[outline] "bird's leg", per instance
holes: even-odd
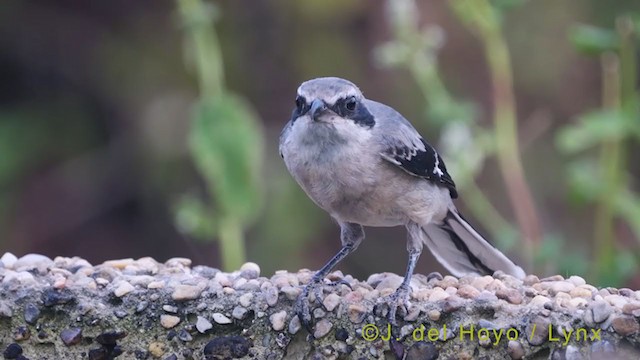
[[[388,319],[391,324],[396,325],[396,316],[398,308],[402,305],[406,310],[409,307],[410,283],[416,265],[422,251],[423,244],[421,236],[421,229],[419,225],[414,223],[412,223],[407,226],[408,233],[407,242],[407,248],[409,256],[406,270],[403,281],[396,291],[387,298],[389,307]]]
[[[353,244],[345,244],[337,254],[333,257],[318,271],[314,275],[309,283],[304,286],[302,291],[297,300],[295,310],[302,324],[310,331],[312,319],[310,309],[309,293],[313,290],[317,302],[322,302],[322,283],[324,279],[333,268],[344,258],[355,249]]]
[[[407,268],[403,281],[393,294],[389,296],[389,311],[388,318],[391,324],[396,325],[396,318],[397,310],[400,306],[404,306],[406,310],[409,306],[408,300],[410,293],[410,283],[416,264],[421,253],[421,250],[411,249],[409,252],[409,258]]]
[[[317,302],[321,302],[322,294],[322,283],[324,279],[335,266],[348,255],[356,249],[364,237],[364,231],[361,225],[352,223],[346,223],[340,222],[342,247],[338,253],[334,256],[318,271],[314,275],[309,283],[303,287],[303,289],[296,302],[295,311],[301,322],[311,333],[311,324],[312,320],[309,301],[309,292],[313,290]],[[336,285],[344,282],[338,281]]]

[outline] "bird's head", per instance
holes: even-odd
[[[333,125],[350,121],[365,127],[371,127],[375,124],[375,120],[364,104],[364,98],[362,93],[355,84],[347,80],[334,77],[327,77],[323,78],[318,78],[306,81],[299,86],[295,102],[296,106],[292,114],[293,121],[302,117],[306,117],[314,123],[335,124]]]

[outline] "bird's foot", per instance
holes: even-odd
[[[409,300],[410,290],[409,286],[400,286],[395,292],[387,296],[382,298],[382,302],[386,303],[388,305],[389,309],[387,316],[389,323],[395,326],[397,325],[396,317],[399,309],[401,310],[401,312],[406,314],[410,306]]]
[[[343,279],[342,279],[335,281],[325,284],[331,287],[336,288],[341,285],[345,285],[346,286],[351,290],[353,291],[353,288],[349,282]]]
[[[312,279],[311,282],[304,286],[302,292],[297,298],[294,310],[303,326],[310,332],[312,332],[312,328],[313,318],[311,310],[311,301],[308,294],[313,293],[316,304],[322,304],[324,297],[324,285],[335,288],[343,284],[353,290],[351,284],[345,280],[341,279],[330,283],[324,283],[324,279]]]
[[[316,300],[319,301],[317,294],[318,291],[316,289],[320,287],[321,284],[320,281],[313,281],[308,284],[304,286],[302,292],[298,297],[295,305],[294,310],[298,317],[302,325],[310,332],[312,332],[312,317],[310,309],[310,305],[309,294],[312,290],[316,296]]]

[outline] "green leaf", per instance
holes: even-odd
[[[624,219],[635,234],[637,242],[640,242],[640,197],[626,188],[615,195],[615,204],[616,210],[623,219]]]
[[[619,251],[616,255],[616,268],[617,272],[622,279],[621,280],[625,279],[634,274],[638,270],[637,254],[632,251]]]
[[[629,123],[623,113],[615,110],[603,110],[591,112],[578,118],[578,123],[564,127],[559,133],[556,139],[556,143],[560,150],[566,153],[575,153],[592,147],[608,140],[613,140],[622,138],[628,134]]]
[[[621,249],[615,253],[615,260],[613,260],[613,265],[602,270],[598,277],[598,281],[593,285],[600,286],[608,286],[619,287],[623,285],[629,278],[635,274],[638,269],[638,265],[637,252],[632,251],[629,249],[627,250]]]
[[[640,93],[636,93],[629,97],[622,105],[623,109],[621,110],[624,112],[629,132],[640,140]]]
[[[570,195],[573,201],[582,204],[596,200],[600,196],[603,189],[601,185],[602,184],[601,175],[596,161],[592,159],[585,159],[570,163],[568,167],[568,179]]]
[[[527,0],[489,0],[492,5],[492,6],[500,10],[505,11],[510,10],[519,6],[523,5],[526,1]]]
[[[175,219],[177,229],[182,233],[191,235],[197,239],[209,240],[214,238],[217,233],[217,223],[212,209],[199,198],[191,195],[184,195],[174,207]]]
[[[569,34],[569,39],[578,50],[589,55],[598,55],[604,52],[611,51],[617,51],[620,46],[620,39],[618,35],[615,31],[588,25],[577,25],[570,29]]]
[[[540,245],[536,254],[534,254],[534,263],[539,264],[555,263],[559,256],[559,254],[563,254],[564,243],[564,239],[562,237],[554,235],[546,235],[543,239]]]
[[[458,18],[471,32],[476,33],[482,37],[481,34],[496,33],[500,27],[502,20],[502,11],[493,6],[488,0],[454,0],[447,2],[451,7]]]
[[[203,100],[197,107],[193,118],[189,142],[191,151],[198,169],[203,176],[216,203],[216,209],[221,217],[231,217],[246,225],[257,215],[262,203],[261,170],[263,145],[262,129],[254,113],[246,102],[234,95],[226,94]]]
[[[410,48],[405,44],[398,41],[392,41],[380,45],[373,50],[373,57],[375,64],[381,67],[387,67],[389,68],[398,67],[402,65],[407,64],[410,58],[411,52]]]
[[[560,274],[564,274],[565,276],[585,274],[588,273],[590,265],[586,255],[578,252],[572,251],[569,252],[565,251],[562,256],[561,261],[558,261],[557,266],[558,266],[557,271]]]

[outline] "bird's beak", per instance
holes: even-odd
[[[314,121],[318,121],[318,117],[327,109],[326,104],[321,100],[317,99],[312,102],[309,112],[311,116]]]

